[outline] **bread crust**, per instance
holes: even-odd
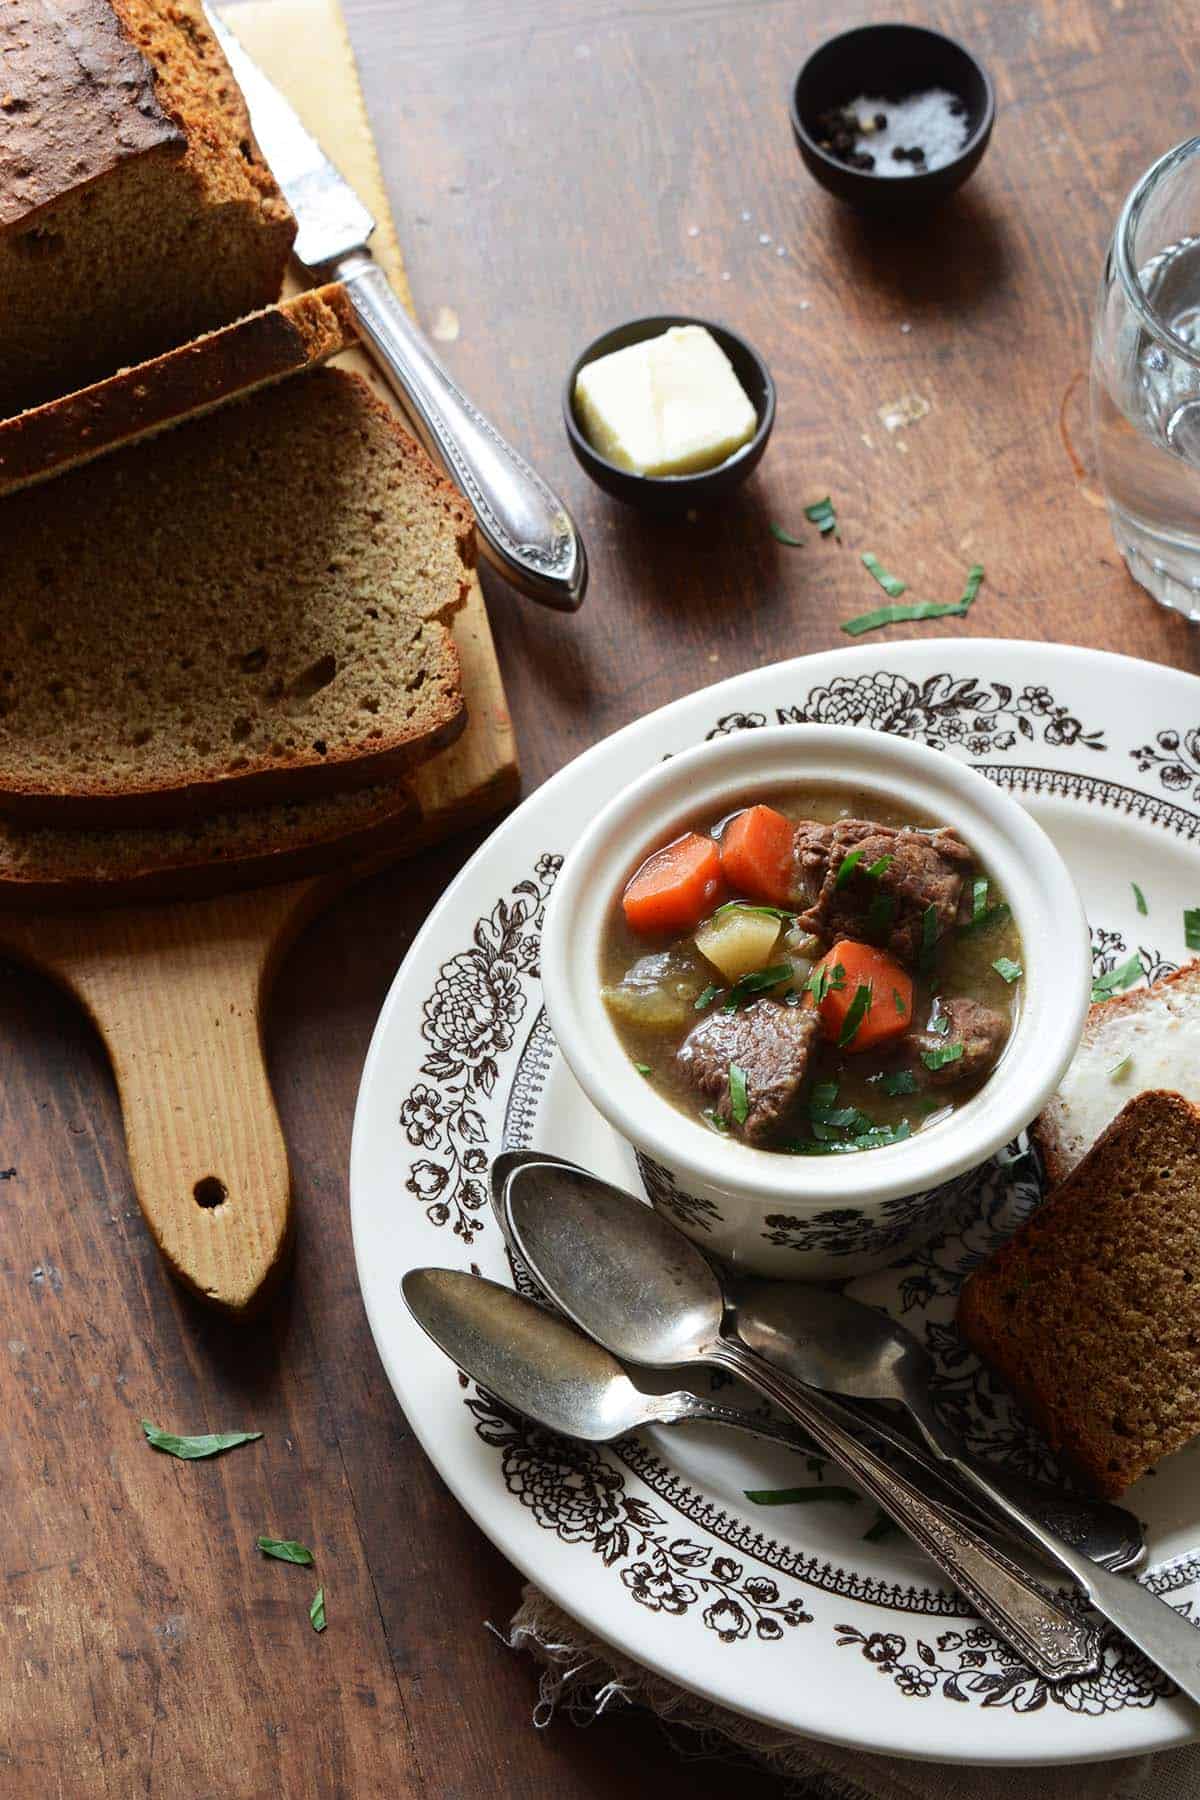
[[[1146,1090],[1129,1101],[1059,1188],[1020,1229],[967,1278],[959,1297],[956,1325],[966,1341],[1014,1393],[1051,1448],[1070,1462],[1096,1492],[1114,1499],[1161,1457],[1182,1447],[1200,1428],[1200,1355],[1190,1347],[1200,1333],[1200,1289],[1178,1259],[1187,1236],[1200,1239],[1200,1110],[1176,1092]],[[1183,1173],[1176,1178],[1194,1212],[1185,1235],[1174,1215],[1169,1238],[1164,1233],[1164,1204],[1146,1184],[1173,1134],[1182,1144]],[[1163,1378],[1143,1360],[1147,1331],[1176,1377],[1186,1367],[1187,1379],[1165,1393]],[[1152,1140],[1149,1158],[1138,1155],[1144,1138]],[[1173,1285],[1155,1280],[1160,1265]],[[1130,1158],[1137,1158],[1137,1179],[1130,1179]],[[1128,1418],[1112,1415],[1114,1406],[1128,1410]]]
[[[297,295],[70,394],[0,421],[0,497],[73,469],[102,454],[204,414],[281,379],[317,365],[359,342],[352,306],[343,284],[333,283]]]

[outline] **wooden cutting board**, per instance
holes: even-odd
[[[306,922],[355,878],[494,813],[516,797],[518,778],[512,729],[478,580],[456,624],[470,722],[459,742],[415,772],[411,781],[422,820],[384,857],[337,875],[205,900],[121,908],[100,913],[31,917],[0,912],[0,947],[48,974],[80,1000],[105,1042],[118,1085],[132,1177],[145,1219],[172,1271],[196,1293],[235,1313],[248,1309],[279,1264],[290,1234],[289,1161],[263,1057],[263,1019],[273,976],[289,944]],[[407,304],[412,304],[338,0],[249,0],[229,10],[229,21],[253,56],[288,96],[377,219],[372,247]],[[364,357],[350,360],[390,402],[391,392]]]

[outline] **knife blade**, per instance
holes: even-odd
[[[343,282],[364,338],[390,382],[418,436],[469,501],[475,513],[482,552],[504,577],[530,598],[558,610],[573,611],[581,604],[588,580],[584,545],[567,509],[550,487],[460,390],[405,310],[367,246],[376,224],[371,213],[326,155],[289,103],[207,3],[204,12],[246,101],[255,137],[298,222],[294,253],[299,261],[322,280]]]

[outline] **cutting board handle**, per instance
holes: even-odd
[[[120,1096],[131,1174],[145,1220],[174,1274],[201,1297],[237,1313],[251,1306],[284,1253],[289,1234],[291,1185],[287,1153],[263,1056],[262,1013],[270,960],[265,946],[282,942],[245,915],[251,902],[237,895],[220,899],[60,919],[42,918],[20,935],[10,919],[3,922],[6,940],[80,999],[106,1044]],[[280,900],[296,889],[277,889]]]

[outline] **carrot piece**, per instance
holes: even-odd
[[[794,826],[785,816],[769,806],[758,804],[738,814],[725,827],[721,841],[721,860],[726,879],[731,887],[753,899],[775,905],[784,905],[791,898],[794,878]]]
[[[633,931],[644,932],[691,931],[711,909],[721,889],[721,863],[719,850],[712,837],[690,832],[651,855],[636,872],[624,890],[622,902],[626,921]]]
[[[837,942],[815,968],[811,979],[822,996],[814,1001],[819,1011],[822,1032],[825,1037],[850,1052],[866,1051],[905,1033],[912,1022],[913,982],[909,975],[897,961],[878,948],[852,939]],[[841,1043],[849,1015],[861,987],[870,989],[870,1001],[848,1043]],[[820,980],[820,970],[829,978],[828,985]]]

